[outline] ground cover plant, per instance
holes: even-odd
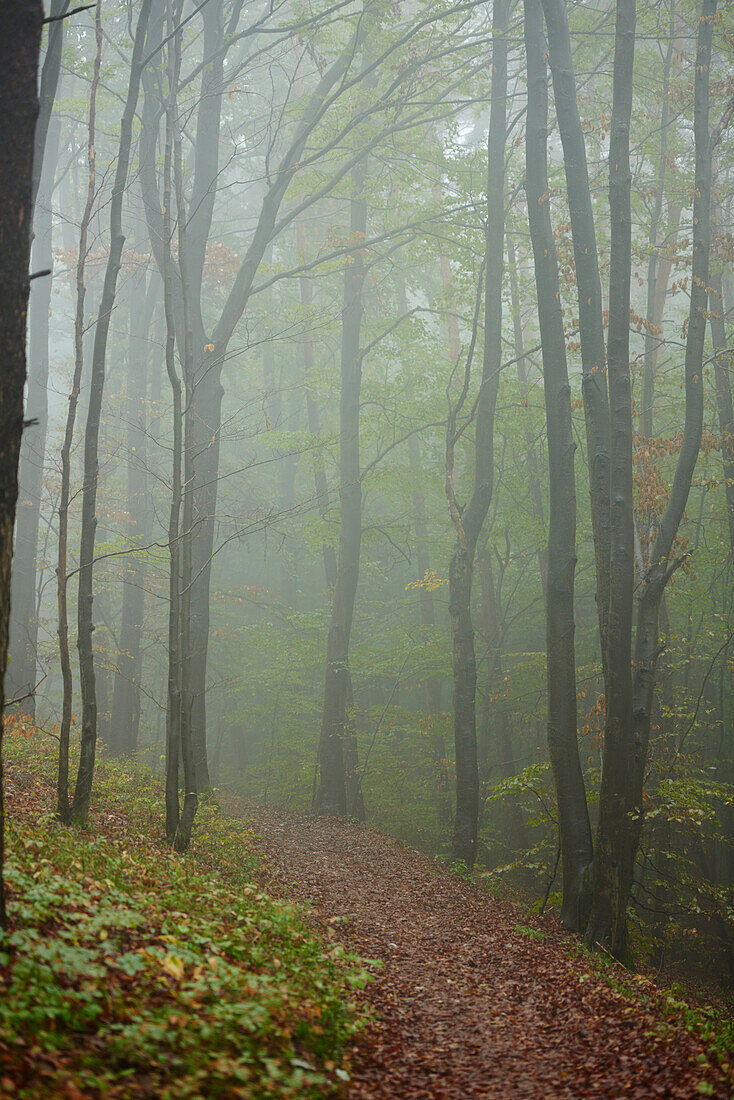
[[[345,1044],[360,1023],[352,991],[367,980],[364,968],[338,945],[323,943],[306,928],[301,911],[264,893],[252,879],[257,860],[256,840],[242,823],[224,822],[212,800],[198,818],[192,856],[183,861],[166,846],[157,805],[158,783],[146,769],[106,762],[99,768],[99,794],[92,812],[93,831],[69,830],[55,818],[48,738],[31,731],[8,738],[7,787],[12,823],[8,831],[9,928],[0,945],[0,1093],[21,1097],[80,1096],[141,1097],[326,1096],[348,1076],[341,1063]]]

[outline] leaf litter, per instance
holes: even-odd
[[[296,815],[224,797],[227,812],[245,817],[265,858],[261,879],[269,890],[310,904],[310,920],[322,933],[372,961],[372,979],[363,993],[374,1015],[374,1023],[353,1042],[346,1095],[351,1100],[460,1100],[477,1097],[492,1100],[602,1097],[687,1100],[702,1096],[725,1098],[734,1095],[734,1078],[726,1058],[718,1059],[698,1032],[670,1022],[656,1006],[664,993],[646,979],[635,979],[614,963],[620,984],[638,981],[645,996],[628,995],[608,985],[553,917],[534,918],[518,905],[498,901],[471,882],[444,869],[425,856],[376,831],[353,822]]]

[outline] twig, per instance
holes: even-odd
[[[84,11],[92,9],[96,6],[93,2],[92,4],[83,5],[63,13],[56,16],[50,16],[43,19],[43,24],[49,24],[58,22]]]
[[[559,841],[557,849],[556,857],[553,872],[551,877],[549,880],[541,906],[539,911],[539,915],[543,915],[549,896],[552,887],[556,877],[561,854],[561,850],[560,841]]]

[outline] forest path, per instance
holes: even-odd
[[[224,810],[251,823],[266,861],[262,878],[269,891],[311,904],[313,924],[364,957],[384,961],[364,995],[379,1017],[376,1026],[365,1033],[352,1052],[349,1100],[464,1100],[468,1098],[503,1098],[664,1097],[692,1100],[703,1093],[696,1086],[706,1079],[715,1090],[704,1095],[728,1096],[730,1091],[717,1082],[718,1074],[695,1061],[704,1049],[697,1038],[680,1029],[663,1043],[647,1036],[654,1017],[592,975],[585,961],[569,952],[568,940],[551,920],[535,920],[517,906],[498,902],[460,877],[441,870],[427,857],[374,830],[349,822],[295,815],[222,796]]]

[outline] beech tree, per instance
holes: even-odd
[[[14,0],[0,9],[0,192],[3,196],[0,212],[0,284],[0,328],[4,367],[0,375],[0,415],[2,422],[0,453],[0,713],[5,707],[5,682],[9,637],[13,532],[18,491],[18,468],[23,427],[23,394],[26,378],[26,322],[30,285],[29,274],[33,195],[34,136],[39,107],[36,85],[37,80],[43,16],[41,0]],[[3,720],[0,724],[0,928],[6,928],[6,915],[3,872],[5,811],[3,795],[2,744]]]

